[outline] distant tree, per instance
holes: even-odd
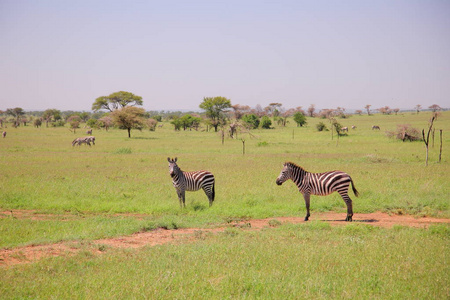
[[[270,129],[270,128],[272,124],[272,123],[269,117],[267,116],[263,116],[260,123],[261,124],[261,128],[266,129]]]
[[[386,107],[382,107],[378,109],[379,112],[383,114],[387,115],[391,114],[392,110],[388,107],[390,106],[384,106]]]
[[[151,119],[147,119],[146,124],[147,122],[147,126],[148,126],[150,131],[155,131],[156,127],[156,126],[158,122],[156,119],[150,118]]]
[[[431,108],[432,112],[436,112],[441,110],[442,109],[439,105],[435,104],[434,104],[430,106],[429,107],[430,110]]]
[[[394,115],[397,115],[400,109],[399,108],[395,108],[391,110],[396,114]]]
[[[131,138],[131,129],[137,129],[141,130],[145,123],[144,117],[145,111],[143,108],[139,108],[131,106],[126,106],[116,110],[111,113],[111,116],[115,124],[121,129],[126,129],[128,132],[128,137]]]
[[[17,108],[9,108],[6,110],[6,114],[9,115],[10,115],[15,118],[14,126],[16,127],[20,125],[20,120],[23,115],[25,115],[25,111],[21,108],[19,107],[15,107]]]
[[[178,116],[173,116],[172,121],[170,123],[175,126],[174,127],[175,131],[177,131],[181,130],[182,124],[181,118]]]
[[[324,119],[327,118],[333,117],[335,114],[335,110],[333,109],[324,109],[320,110],[320,111],[318,115],[319,117]]]
[[[38,128],[42,125],[42,121],[41,118],[36,118],[35,120],[34,118],[33,125],[37,128]]]
[[[370,115],[370,109],[371,105],[367,104],[365,107],[366,110],[368,115]]]
[[[260,121],[258,117],[254,114],[247,114],[242,117],[242,120],[245,124],[247,128],[251,129],[255,129],[259,127]]]
[[[318,131],[322,131],[327,130],[327,129],[326,125],[322,122],[319,122],[316,126],[316,127]]]
[[[362,110],[357,110],[356,109],[355,114],[362,115]]]
[[[192,116],[193,115],[187,114],[178,119],[181,121],[181,127],[183,127],[183,130],[195,128],[196,130],[200,124],[201,120],[201,118]]]
[[[214,128],[216,133],[221,120],[222,121],[223,124],[225,119],[224,113],[231,107],[231,102],[228,98],[217,96],[219,97],[205,97],[202,103],[198,106],[206,112],[206,116],[210,119],[210,123]]]
[[[422,108],[420,104],[419,104],[414,107],[416,111],[417,114],[419,114],[419,113]]]
[[[257,104],[255,108],[253,113],[258,117],[262,117],[265,113],[265,112],[261,105],[259,104]]]
[[[303,125],[307,124],[306,118],[305,115],[300,112],[296,112],[293,117],[295,122],[296,122],[298,127],[302,127]]]
[[[280,103],[270,103],[265,109],[265,110],[269,116],[276,117],[280,114],[280,111],[282,104]]]
[[[250,107],[246,105],[235,104],[237,105],[233,105],[232,107],[235,119],[238,120],[239,120],[243,117],[242,116],[250,112]]]
[[[42,117],[46,122],[46,127],[48,127],[49,122],[54,122],[58,121],[62,119],[61,115],[61,111],[56,109],[48,109],[46,110],[45,110]]]
[[[313,104],[311,104],[307,111],[308,112],[308,116],[310,117],[314,117],[315,109],[315,105]]]
[[[112,112],[118,109],[125,108],[123,107],[131,106],[142,105],[143,103],[142,97],[129,92],[124,91],[120,91],[111,94],[108,96],[104,96],[98,97],[95,101],[92,106],[92,110],[97,111],[104,109]]]
[[[98,120],[94,119],[95,118],[91,118],[87,120],[86,125],[90,127],[91,128],[98,128]]]
[[[100,118],[99,117],[98,124],[102,127],[104,127],[107,132],[110,126],[111,127],[113,124],[113,119],[109,116],[104,116]]]
[[[69,122],[70,128],[74,131],[72,132],[76,133],[76,129],[79,128],[79,124],[81,123],[81,119],[79,115],[71,115],[67,120],[68,124]]]

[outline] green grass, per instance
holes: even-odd
[[[223,146],[218,133],[189,131],[174,132],[169,122],[154,132],[133,130],[131,140],[122,130],[94,131],[96,146],[71,147],[71,141],[83,133],[74,135],[65,128],[7,128],[8,136],[0,141],[0,210],[24,209],[41,216],[37,218],[22,218],[9,215],[0,216],[0,248],[78,240],[82,251],[73,257],[60,257],[2,269],[0,273],[0,298],[52,298],[61,299],[84,298],[133,298],[172,299],[176,298],[253,299],[369,298],[374,299],[449,299],[449,273],[448,253],[450,232],[448,224],[433,226],[428,229],[413,229],[396,226],[392,229],[382,229],[360,224],[332,227],[328,223],[315,222],[299,225],[283,225],[275,219],[279,216],[305,216],[304,202],[293,183],[289,182],[280,187],[274,183],[285,161],[294,161],[313,173],[339,169],[351,175],[360,194],[359,198],[353,197],[355,214],[378,211],[449,218],[450,168],[447,151],[450,147],[450,112],[444,112],[435,124],[437,129],[444,129],[443,161],[437,164],[439,144],[437,133],[434,147],[430,149],[429,167],[425,167],[425,148],[422,142],[405,143],[386,138],[384,130],[395,130],[397,124],[409,124],[419,129],[426,128],[430,114],[422,112],[418,115],[409,113],[396,116],[357,116],[338,121],[344,126],[358,126],[346,136],[331,140],[331,132],[317,132],[315,126],[321,119],[308,118],[308,128],[297,128],[292,120],[286,128],[252,131],[254,138],[242,133],[234,140],[227,138]],[[157,228],[209,227],[235,219],[248,218],[271,218],[270,229],[251,232],[231,227],[217,235],[199,232],[190,240],[173,245],[123,250],[93,244],[96,239],[125,235]],[[210,209],[204,192],[187,193],[186,209],[181,210],[168,173],[167,158],[178,156],[179,167],[187,171],[208,169],[216,176],[216,201]],[[313,196],[311,203],[312,214],[322,211],[338,211],[345,217],[345,205],[337,194],[324,197]],[[246,155],[242,155],[241,137],[245,139]],[[92,255],[92,249],[102,249],[103,255]],[[381,131],[371,131],[371,125],[381,125]]]
[[[136,250],[121,250],[97,247],[105,252],[100,256],[94,256],[87,249],[73,257],[47,259],[38,263],[6,269],[0,273],[1,298],[106,299],[140,298],[153,299],[308,299],[316,298],[335,299],[449,299],[449,276],[448,251],[450,231],[448,226],[438,225],[428,230],[399,227],[383,229],[362,224],[351,224],[340,227],[331,227],[328,223],[312,222],[301,225],[284,225],[256,232],[231,228],[220,234],[195,234],[195,242],[149,247]]]
[[[200,225],[221,221],[230,217],[247,217],[260,218],[280,216],[305,216],[304,201],[292,181],[278,187],[275,182],[284,161],[294,161],[312,173],[338,169],[351,175],[360,194],[359,199],[353,196],[355,213],[381,211],[433,216],[450,217],[448,196],[450,192],[448,177],[450,170],[447,152],[450,147],[450,112],[444,112],[434,125],[444,130],[443,161],[437,164],[439,143],[436,137],[434,148],[430,148],[430,164],[425,168],[425,148],[422,142],[403,142],[386,138],[384,130],[395,130],[397,124],[408,123],[417,128],[426,128],[429,117],[428,113],[395,115],[356,116],[338,121],[345,126],[357,125],[357,130],[350,130],[347,136],[331,139],[331,132],[317,132],[315,125],[323,119],[308,118],[308,128],[298,128],[292,120],[288,126],[269,130],[253,130],[254,138],[241,132],[236,140],[227,138],[222,146],[220,135],[214,132],[188,131],[175,132],[169,123],[155,131],[133,131],[131,140],[123,130],[95,131],[96,146],[71,147],[71,141],[82,133],[75,135],[65,128],[37,128],[30,127],[8,128],[8,136],[0,141],[0,208],[4,210],[15,209],[33,209],[41,212],[70,214],[81,212],[85,214],[99,214],[107,218],[116,213],[145,213],[156,221],[160,218],[178,218],[184,226]],[[167,156],[178,157],[179,166],[186,171],[206,169],[214,173],[216,178],[216,201],[210,209],[204,192],[187,192],[187,209],[180,210],[177,197],[168,174]],[[319,211],[337,211],[345,214],[345,206],[338,194],[323,197],[313,196],[311,203],[312,213]],[[48,241],[72,239],[73,234],[61,227],[61,233],[47,234]],[[27,238],[2,240],[0,245],[4,247],[27,243]],[[93,223],[75,234],[80,238],[92,238]],[[2,232],[14,231],[15,223],[0,218]],[[37,231],[29,235],[28,243],[40,241],[41,231],[38,226],[29,226]],[[137,224],[131,229],[126,226],[118,234],[139,229],[142,224]],[[380,124],[382,131],[371,131],[372,124]],[[242,155],[242,138],[246,139],[246,154]]]

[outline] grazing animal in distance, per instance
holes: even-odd
[[[179,199],[180,207],[185,207],[185,191],[198,191],[199,189],[203,189],[209,201],[209,206],[211,207],[215,198],[215,180],[214,176],[211,172],[202,170],[203,171],[186,172],[182,171],[177,164],[177,158],[171,159],[168,156],[169,168],[169,173],[172,178],[173,185],[175,188]]]
[[[352,125],[351,127],[354,131],[357,127],[355,125]]]
[[[372,130],[380,130],[380,127],[377,125],[373,125],[372,128]]]
[[[4,131],[2,133],[2,137],[5,138],[7,133],[8,132]]]
[[[345,221],[352,221],[353,212],[352,205],[352,201],[348,194],[348,189],[351,182],[354,195],[358,197],[359,194],[354,185],[352,178],[346,173],[339,171],[333,171],[321,173],[312,173],[308,172],[301,167],[291,162],[284,163],[282,171],[276,180],[276,185],[282,185],[286,180],[291,179],[297,186],[300,192],[303,195],[307,212],[305,219],[305,221],[308,221],[310,214],[310,195],[319,195],[323,196],[328,195],[334,192],[338,192],[344,201],[347,207],[347,216]]]
[[[348,132],[348,127],[342,127],[341,130],[343,133],[344,131]]]
[[[86,131],[86,135],[87,134],[91,135],[92,133],[92,129],[90,129]]]
[[[94,136],[91,136],[87,137],[81,137],[77,138],[72,141],[72,146],[78,145],[79,146],[84,143],[87,145],[91,146],[91,141],[95,146],[95,138]]]

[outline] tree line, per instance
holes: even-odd
[[[56,109],[49,109],[42,111],[25,112],[21,107],[9,108],[4,111],[0,110],[0,127],[4,127],[4,123],[9,122],[15,127],[32,123],[36,128],[44,125],[48,127],[68,126],[74,133],[82,123],[91,128],[103,128],[107,130],[113,126],[126,130],[130,138],[132,129],[141,130],[145,128],[155,131],[157,124],[164,119],[174,126],[174,130],[198,130],[202,125],[206,125],[206,130],[218,131],[226,125],[230,126],[231,135],[235,129],[241,127],[247,130],[259,128],[268,129],[272,127],[272,121],[279,126],[286,126],[288,119],[292,117],[297,126],[303,126],[307,124],[307,117],[314,117],[331,119],[340,118],[348,118],[349,115],[344,108],[316,110],[315,105],[311,104],[305,111],[301,106],[288,109],[284,108],[282,103],[274,102],[263,108],[260,104],[253,108],[246,105],[237,104],[232,105],[231,100],[223,96],[211,97],[205,97],[199,106],[203,113],[194,112],[182,113],[183,112],[147,111],[142,108],[143,102],[142,97],[126,91],[119,91],[106,96],[97,97],[92,105],[92,112],[61,111]],[[369,116],[376,111],[383,114],[398,113],[399,109],[392,109],[387,106],[372,110],[370,105],[366,105],[365,110]],[[439,105],[434,104],[428,108],[434,112],[442,109]],[[414,110],[418,113],[423,109],[420,105],[415,105]],[[355,114],[362,114],[363,110],[357,110]],[[10,116],[9,121],[6,116]]]

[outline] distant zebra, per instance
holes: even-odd
[[[72,145],[73,146],[77,145],[79,146],[84,143],[90,146],[91,146],[91,141],[95,146],[95,138],[94,136],[91,136],[87,137],[80,137],[73,140]]]
[[[4,131],[2,133],[2,137],[5,138],[7,133],[8,132]]]
[[[310,195],[319,195],[323,196],[328,195],[334,192],[338,192],[345,202],[347,207],[347,216],[345,221],[352,221],[353,212],[352,207],[352,201],[348,194],[348,189],[351,182],[354,195],[358,197],[359,194],[354,185],[351,177],[346,173],[339,171],[333,171],[322,173],[312,173],[308,172],[301,167],[291,162],[285,162],[280,174],[276,180],[276,184],[279,185],[290,179],[296,184],[299,190],[303,195],[305,202],[307,213],[304,221],[308,221],[310,214]]]
[[[350,127],[354,130],[357,128],[355,127],[357,126],[353,125]]]
[[[92,134],[92,129],[90,129],[86,131],[86,134]]]
[[[344,131],[348,132],[348,127],[342,127],[341,130],[343,133]]]
[[[185,172],[181,170],[177,164],[177,158],[173,159],[168,158],[169,166],[169,172],[171,177],[179,199],[180,207],[185,207],[185,191],[198,191],[199,189],[203,189],[208,198],[210,207],[212,206],[215,196],[215,180],[214,176],[211,172],[207,171],[203,171]]]
[[[373,125],[372,128],[372,130],[376,130],[374,129],[379,130],[380,130],[380,127],[377,125]]]

